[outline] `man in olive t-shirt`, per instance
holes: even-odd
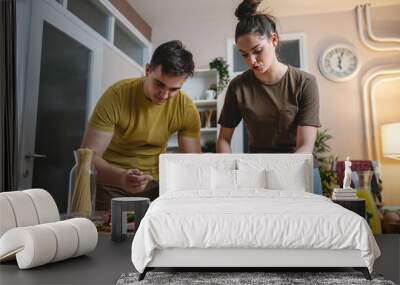
[[[169,138],[173,133],[177,132],[180,152],[201,153],[200,142],[200,123],[199,114],[190,97],[180,90],[187,77],[193,73],[194,65],[191,53],[185,49],[180,41],[172,41],[160,45],[154,52],[150,64],[146,66],[146,77],[123,80],[116,83],[106,90],[98,102],[90,119],[83,141],[81,146],[94,150],[95,154],[93,161],[97,171],[97,177],[96,210],[108,210],[110,206],[110,201],[113,197],[130,196],[137,196],[148,197],[153,200],[158,197],[158,156],[166,150]]]

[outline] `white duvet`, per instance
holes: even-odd
[[[279,249],[283,248],[296,249],[359,249],[367,267],[372,271],[374,260],[380,255],[380,251],[365,219],[354,213],[341,207],[324,197],[305,192],[247,189],[241,191],[210,193],[194,191],[174,192],[165,194],[154,201],[142,221],[134,238],[132,246],[132,261],[136,269],[141,273],[152,258],[155,249],[176,248],[268,248]]]

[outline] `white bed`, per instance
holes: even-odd
[[[157,267],[343,267],[354,267],[362,270],[366,278],[370,277],[374,260],[381,254],[365,219],[321,196],[312,194],[312,155],[278,154],[204,154],[200,155],[188,154],[166,154],[160,156],[160,197],[151,204],[137,231],[132,244],[132,261],[137,270],[142,273],[141,280],[149,269]]]

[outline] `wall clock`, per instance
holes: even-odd
[[[349,45],[343,44],[339,44],[328,47],[322,54],[319,59],[319,67],[321,72],[327,79],[338,82],[346,81],[350,79],[355,76],[360,68],[360,60],[358,55],[355,49]]]

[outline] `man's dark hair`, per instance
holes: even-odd
[[[194,71],[194,65],[192,53],[186,50],[181,41],[177,40],[173,40],[162,44],[156,48],[152,56],[150,63],[150,69],[155,70],[160,64],[162,73],[175,76],[181,76],[183,75],[192,76]]]

